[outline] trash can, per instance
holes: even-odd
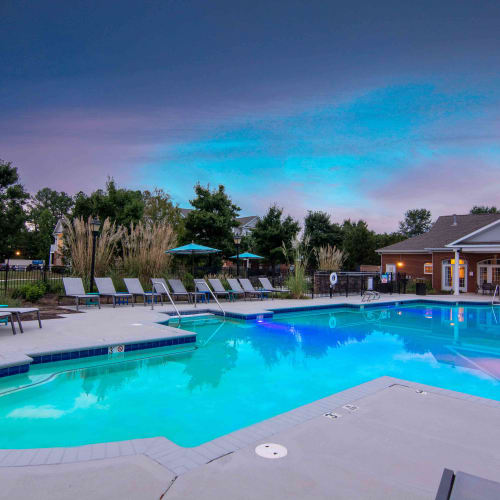
[[[416,295],[426,295],[426,283],[424,282],[417,282],[416,285]]]

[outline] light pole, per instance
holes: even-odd
[[[94,283],[95,261],[96,241],[99,231],[101,224],[98,217],[94,217],[90,224],[93,238],[92,243],[92,254],[91,263],[90,286],[90,293],[93,293]]]
[[[239,249],[241,241],[241,235],[237,234],[234,237],[234,242],[236,246],[237,258],[237,277],[239,277]]]

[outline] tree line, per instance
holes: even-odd
[[[110,177],[104,188],[96,190],[90,194],[79,192],[74,196],[46,187],[33,194],[29,194],[20,182],[18,171],[11,163],[0,160],[0,252],[2,259],[13,256],[18,249],[25,258],[48,260],[53,230],[61,217],[86,219],[97,216],[103,221],[108,218],[111,223],[130,228],[132,224],[142,223],[146,224],[169,223],[175,231],[179,244],[194,242],[220,249],[222,257],[229,257],[236,252],[232,231],[239,225],[236,219],[242,209],[232,201],[222,184],[215,189],[197,184],[194,188],[194,196],[190,203],[193,209],[183,218],[180,208],[164,190],[157,188],[151,190],[132,190],[120,187]],[[431,212],[425,209],[407,210],[397,232],[380,233],[370,230],[366,221],[346,219],[341,223],[332,221],[331,217],[326,211],[308,211],[302,224],[274,203],[260,219],[251,234],[242,239],[240,251],[251,251],[264,257],[271,266],[286,262],[285,249],[291,249],[295,241],[300,237],[311,255],[309,263],[313,269],[317,264],[314,249],[329,246],[342,250],[346,256],[344,270],[355,270],[362,264],[379,264],[380,260],[377,249],[428,231],[432,224]],[[474,206],[470,213],[498,213],[497,207]],[[209,259],[221,259],[216,256]]]

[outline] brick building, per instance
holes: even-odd
[[[440,216],[428,232],[377,250],[381,257],[382,272],[403,272],[414,278],[422,278],[432,281],[432,287],[436,290],[452,290],[457,295],[461,292],[475,292],[485,283],[500,284],[500,214]]]

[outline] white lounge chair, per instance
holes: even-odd
[[[116,307],[117,299],[127,299],[128,304],[128,298],[133,298],[132,294],[128,293],[117,293],[111,278],[107,277],[104,278],[95,278],[95,282],[97,286],[100,296],[107,297],[111,297],[113,302],[113,307]],[[133,300],[132,302],[132,308],[134,305]]]
[[[174,292],[170,295],[176,296],[187,297],[191,303],[192,297],[196,298],[198,296],[204,296],[205,294],[200,293],[196,291],[194,292],[188,292],[180,279],[169,279],[168,282]]]
[[[240,278],[239,281],[240,282],[242,287],[246,294],[257,296],[262,300],[263,300],[265,294],[267,296],[269,292],[266,290],[256,290],[251,283],[249,279],[245,278]]]
[[[239,295],[245,295],[244,290],[226,290],[219,279],[215,278],[210,278],[208,280],[212,287],[214,292],[217,296],[221,295],[229,298],[233,297],[237,297]]]
[[[161,303],[163,303],[162,298],[162,294],[155,292],[145,292],[138,278],[124,278],[124,282],[128,292],[133,295],[134,300],[134,304],[136,301],[136,297],[139,296],[143,298],[144,307],[149,300],[153,300],[159,297]]]
[[[9,320],[10,322],[13,335],[16,335],[16,333],[13,316],[12,313],[8,312],[1,312],[0,315],[0,319],[3,319],[7,321],[7,324]],[[19,323],[19,318],[18,321]]]
[[[100,309],[100,299],[99,295],[95,294],[87,294],[84,289],[82,279],[80,278],[73,278],[65,277],[63,279],[63,283],[66,295],[66,296],[75,298],[76,308],[77,312],[79,309],[79,303],[80,299],[89,300],[93,300],[97,301],[98,308]]]
[[[275,293],[288,293],[291,291],[290,290],[282,288],[277,288],[273,287],[273,286],[267,277],[263,278],[258,278],[264,290]]]
[[[28,308],[4,307],[0,306],[0,312],[9,312],[13,314],[16,318],[18,322],[21,333],[25,333],[24,332],[21,321],[21,315],[27,314],[36,313],[38,322],[39,324],[39,328],[42,328],[41,320],[40,315],[40,310],[37,308]]]

